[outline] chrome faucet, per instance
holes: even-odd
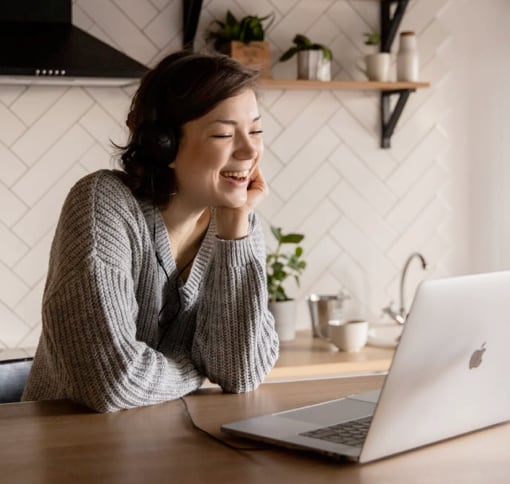
[[[423,255],[418,252],[413,252],[406,261],[402,271],[400,283],[400,306],[398,311],[395,311],[392,307],[392,302],[387,307],[383,308],[383,313],[388,314],[396,323],[400,324],[404,324],[407,316],[406,308],[404,298],[404,291],[405,281],[408,269],[411,262],[414,258],[418,258],[421,262],[422,268],[425,271],[427,267],[427,263]]]

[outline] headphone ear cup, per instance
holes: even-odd
[[[177,138],[173,130],[169,130],[164,132],[159,135],[158,140],[159,145],[164,159],[168,160],[168,164],[174,161],[177,153]]]

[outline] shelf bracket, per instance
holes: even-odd
[[[201,10],[202,4],[202,0],[182,0],[182,39],[183,49],[193,51],[193,45],[196,33]]]
[[[402,90],[382,91],[381,95],[380,105],[381,109],[381,148],[390,148],[391,139],[396,125],[400,117],[411,92],[415,92],[415,89],[400,89]],[[391,111],[390,100],[392,95],[398,95],[399,97],[392,113]]]
[[[390,52],[392,44],[401,22],[408,4],[410,0],[381,0],[380,7],[380,23],[381,37],[380,52]],[[393,16],[391,16],[391,6],[393,3],[397,3],[397,5]]]

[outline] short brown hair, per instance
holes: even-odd
[[[224,55],[200,54],[183,51],[169,55],[143,77],[140,85],[133,99],[127,121],[130,134],[127,146],[119,147],[122,167],[125,173],[123,178],[137,198],[149,200],[161,207],[167,205],[171,195],[176,189],[176,183],[173,171],[169,166],[176,156],[183,125],[208,113],[220,102],[237,94],[244,89],[249,88],[255,89],[259,76],[258,71],[242,66],[236,61]]]

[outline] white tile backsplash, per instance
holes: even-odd
[[[309,292],[335,292],[343,284],[353,295],[349,314],[379,320],[381,307],[397,297],[399,273],[408,253],[420,249],[430,260],[433,274],[447,274],[458,233],[451,229],[453,214],[450,193],[456,174],[452,169],[449,149],[455,124],[448,122],[448,100],[456,84],[446,82],[455,56],[447,48],[450,34],[441,21],[440,12],[447,0],[412,1],[403,25],[418,32],[423,79],[432,81],[432,88],[413,93],[395,132],[390,150],[379,149],[379,94],[375,92],[284,89],[260,89],[260,104],[264,122],[266,150],[262,165],[271,192],[257,209],[264,223],[268,246],[274,246],[268,224],[280,225],[284,231],[302,231],[306,236],[303,245],[308,266],[300,288],[290,286],[299,303],[298,320],[302,328],[310,324],[305,298]],[[109,139],[122,143],[126,141],[125,117],[136,85],[126,87],[88,88],[0,86],[0,284],[0,347],[35,346],[40,330],[40,305],[53,233],[63,200],[77,179],[96,169],[116,166]],[[378,28],[379,2],[336,0],[264,0],[260,2],[205,0],[195,46],[204,46],[204,32],[213,18],[222,18],[229,7],[236,15],[276,13],[276,19],[267,36],[272,49],[273,77],[290,78],[296,77],[296,58],[284,63],[277,62],[280,54],[289,47],[295,33],[303,33],[330,45],[334,51],[333,74],[338,79],[364,79],[357,66],[366,51],[363,33]],[[76,0],[72,19],[81,27],[93,33],[138,60],[150,65],[181,46],[181,0]],[[422,275],[418,272],[409,279],[413,282]]]

